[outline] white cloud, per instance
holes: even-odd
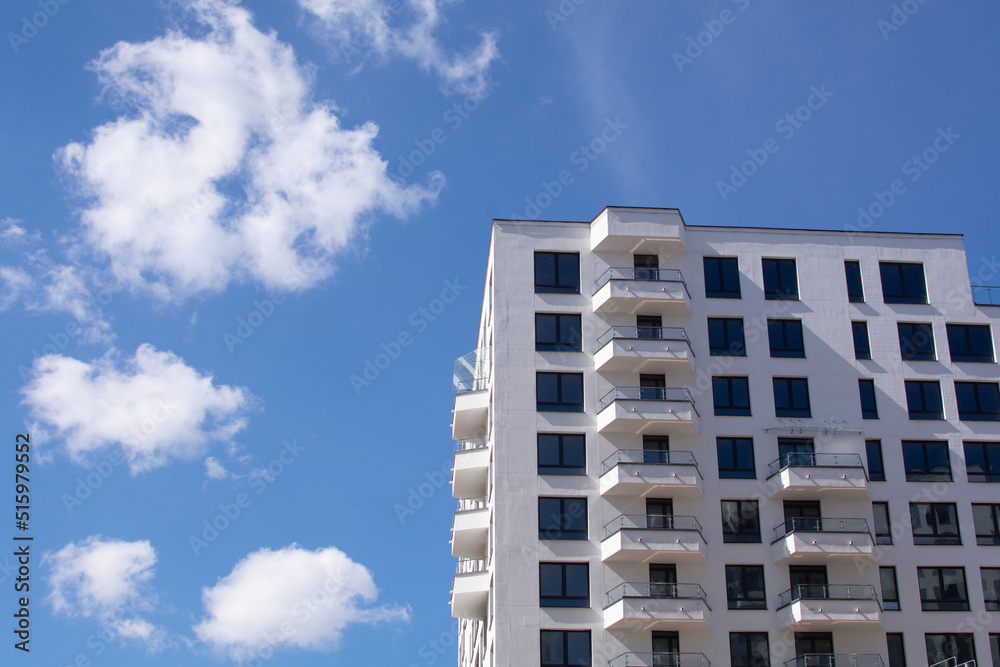
[[[21,225],[22,221],[8,217],[0,221],[0,246],[14,246],[36,241],[40,238],[38,232],[28,233]]]
[[[206,476],[211,479],[220,480],[235,478],[236,476],[225,468],[225,467],[219,460],[214,457],[206,457],[205,462]]]
[[[194,24],[188,32],[178,29],[144,43],[117,43],[92,64],[109,96],[125,100],[130,113],[95,129],[90,143],[71,143],[56,153],[57,161],[74,177],[79,193],[88,202],[80,213],[83,240],[100,256],[108,258],[115,276],[130,285],[145,288],[164,300],[179,300],[192,293],[223,290],[231,281],[248,279],[283,289],[302,289],[321,281],[332,272],[331,257],[350,243],[377,211],[403,217],[437,193],[417,186],[402,187],[387,176],[385,163],[372,145],[379,128],[372,123],[343,129],[333,103],[312,101],[308,71],[297,63],[292,48],[253,26],[250,12],[226,0],[193,0],[185,14]],[[320,258],[310,269],[308,258]]]
[[[156,601],[147,586],[153,576],[157,559],[155,551],[147,540],[130,542],[91,536],[80,542],[68,544],[57,552],[45,554],[44,562],[52,568],[48,583],[52,590],[48,599],[55,612],[72,617],[96,618],[108,632],[121,639],[140,641],[153,651],[161,648],[168,642],[165,630],[134,614],[151,610]]]
[[[378,593],[370,572],[334,547],[309,551],[294,544],[279,550],[264,549],[250,554],[236,565],[231,573],[212,587],[203,589],[202,595],[207,617],[193,629],[199,639],[228,654],[235,660],[246,660],[254,655],[283,647],[293,647],[312,650],[328,650],[335,646],[345,628],[351,623],[372,623],[408,620],[408,610],[395,606],[370,607]]]
[[[414,61],[424,70],[432,73],[440,79],[443,91],[482,98],[489,92],[488,78],[490,66],[499,55],[497,44],[500,35],[495,31],[481,32],[479,46],[465,54],[448,53],[433,35],[443,24],[442,7],[455,0],[409,0],[405,3],[416,18],[408,28],[397,28],[390,25],[393,8],[403,7],[403,0],[388,1],[380,0],[298,0],[301,6],[318,18],[331,42],[346,56],[364,48],[384,56],[400,55]]]
[[[248,389],[214,384],[212,376],[200,374],[173,353],[157,351],[152,345],[144,344],[137,349],[135,356],[120,362],[115,351],[89,363],[61,355],[47,355],[34,361],[30,381],[22,391],[33,417],[47,429],[51,438],[61,438],[73,460],[82,461],[88,453],[110,446],[121,446],[133,474],[164,466],[171,458],[188,459],[201,455],[212,441],[228,442],[247,424],[242,415],[255,401]]]

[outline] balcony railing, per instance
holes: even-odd
[[[482,449],[487,448],[487,441],[485,437],[477,437],[479,438],[474,438],[457,441],[457,451],[464,451]]]
[[[627,582],[617,586],[606,594],[606,607],[626,598],[678,599],[701,600],[707,606],[707,596],[703,588],[699,584],[676,583],[639,582]]]
[[[614,326],[602,334],[597,340],[597,350],[601,348],[613,339],[683,341],[690,347],[690,341],[684,329],[680,327],[649,327],[627,326]]]
[[[687,451],[663,450],[633,450],[618,450],[603,461],[603,473],[608,472],[620,463],[626,463],[660,465],[693,466],[701,478],[693,452]]]
[[[456,570],[456,575],[473,574],[485,572],[488,570],[488,563],[487,559],[459,559],[457,563]]]
[[[702,527],[694,516],[663,515],[621,515],[604,526],[606,538],[623,529],[636,529],[674,531],[692,531],[702,534]]]
[[[480,390],[488,388],[490,373],[490,347],[481,347],[460,357],[455,361],[453,377],[453,388],[456,393],[460,393]]]
[[[850,518],[842,519],[834,518],[794,517],[785,520],[782,524],[775,527],[773,533],[773,540],[778,540],[793,532],[824,533],[870,533],[866,519],[860,518]]]
[[[644,268],[634,268],[614,267],[609,269],[595,281],[595,293],[602,287],[611,280],[639,280],[650,281],[673,282],[682,284],[687,293],[687,287],[680,270],[676,269]]]
[[[878,600],[874,587],[869,585],[798,585],[784,592],[779,595],[779,608],[786,606],[798,600],[861,600],[874,601]]]
[[[653,387],[626,387],[615,387],[600,400],[599,412],[612,404],[616,400],[639,400],[685,402],[689,402],[697,415],[694,400],[689,390],[685,388]]]
[[[784,455],[769,464],[768,468],[769,476],[775,475],[781,470],[788,467],[840,467],[863,468],[860,455],[851,453],[800,453],[792,452]]]
[[[657,653],[626,653],[618,656],[608,662],[609,667],[710,667],[710,662],[704,654],[698,653],[674,653],[661,652]]]
[[[457,505],[457,512],[467,512],[481,510],[487,507],[486,499],[482,497],[478,498],[463,498],[458,500]]]
[[[815,653],[800,655],[784,663],[785,667],[883,667],[883,662],[880,655],[876,654],[832,654]]]
[[[1000,286],[972,286],[972,292],[973,302],[977,305],[1000,305]]]

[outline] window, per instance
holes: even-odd
[[[547,475],[586,475],[586,457],[585,438],[584,434],[561,434],[539,433],[537,437],[538,465],[538,474]]]
[[[770,667],[768,632],[746,632],[738,633],[732,632],[730,636],[731,667]]]
[[[535,313],[535,343],[537,351],[582,351],[581,318],[580,314],[553,314]]]
[[[985,604],[985,609],[989,611],[1000,611],[1000,568],[990,567],[981,568],[981,575]]]
[[[1000,634],[989,634],[993,667],[1000,667]]]
[[[856,359],[871,359],[871,353],[867,321],[852,321],[852,328],[854,347]]]
[[[758,504],[756,500],[722,500],[721,505],[724,543],[761,543],[761,537]]]
[[[927,304],[927,297],[922,264],[886,262],[880,262],[880,272],[884,303],[921,304]]]
[[[765,300],[798,300],[796,264],[794,259],[769,259],[762,259]]]
[[[975,325],[947,324],[946,328],[951,360],[955,362],[971,362],[990,363],[994,362],[993,344],[989,325]]]
[[[977,542],[978,545],[987,546],[1000,546],[1000,505],[996,504],[985,504],[973,503],[972,506]]]
[[[748,383],[748,378],[744,377],[718,376],[712,378],[714,406],[714,415],[719,416],[751,416]]]
[[[964,446],[968,481],[978,483],[1000,483],[1000,442],[973,442],[965,441]]]
[[[933,665],[939,662],[954,658],[958,660],[955,664],[959,665],[976,660],[973,633],[946,634],[937,634],[927,633],[925,637],[925,641],[928,665]]]
[[[742,318],[708,318],[708,327],[710,351],[710,356],[746,356],[743,323]]]
[[[752,437],[718,437],[717,442],[719,473],[720,478],[754,479],[756,477]]]
[[[898,591],[896,573],[895,567],[889,566],[884,566],[879,568],[883,607],[884,610],[900,610]]]
[[[807,378],[779,378],[775,377],[773,381],[773,388],[776,417],[811,417]]]
[[[866,453],[867,457],[869,481],[886,481],[882,452],[881,441],[876,439],[866,440]]]
[[[534,257],[535,293],[571,293],[578,294],[580,290],[580,259],[578,253],[535,252]]]
[[[861,270],[859,261],[845,261],[845,269],[849,302],[864,302],[864,295]]]
[[[728,609],[735,610],[766,610],[766,605],[763,566],[759,565],[726,565],[726,579],[728,603]]]
[[[917,569],[922,611],[970,611],[964,568],[960,567],[918,567]]]
[[[569,373],[537,372],[536,377],[536,387],[537,411],[583,412],[583,373]]]
[[[571,631],[541,630],[541,667],[588,667],[592,664],[591,657],[591,634],[589,630],[579,631]]]
[[[892,545],[893,542],[888,502],[872,502],[874,522],[874,528],[876,544],[881,545]]]
[[[875,383],[873,379],[859,379],[859,385],[860,399],[863,419],[878,419],[878,413],[876,401],[875,387]]]
[[[905,381],[905,390],[907,401],[909,420],[940,420],[944,419],[939,381],[917,381]]]
[[[589,607],[589,563],[539,563],[540,599],[540,607]]]
[[[888,667],[906,667],[903,633],[886,633],[886,637],[888,653]]]
[[[905,323],[899,322],[897,326],[900,349],[903,360],[912,361],[932,361],[936,359],[935,348],[932,328],[930,324],[920,323]]]
[[[703,257],[706,293],[706,298],[718,298],[741,299],[741,294],[739,279],[738,258],[720,257]]]
[[[643,435],[643,457],[642,461],[645,463],[655,463],[666,464],[670,462],[669,455],[669,436],[651,435]]]
[[[911,526],[915,545],[961,545],[961,540],[956,505],[952,503],[916,503],[910,502],[910,509]]]
[[[906,480],[912,482],[943,481],[952,481],[952,477],[948,447],[948,443],[944,441],[902,441],[902,447]]]
[[[643,339],[663,339],[662,316],[636,315],[636,338]]]
[[[959,416],[962,421],[1000,421],[1000,388],[997,383],[989,382],[961,382],[956,381],[955,386]]]
[[[634,275],[634,279],[639,280],[659,280],[659,264],[657,255],[647,255],[637,254],[633,256]]]
[[[587,503],[586,498],[561,498],[541,497],[539,501],[539,539],[562,540],[587,540]]]
[[[801,358],[805,357],[803,338],[802,324],[800,320],[768,320],[768,333],[771,357],[782,357]]]

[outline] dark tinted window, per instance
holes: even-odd
[[[981,576],[985,602],[985,608],[989,611],[1000,611],[1000,568],[992,567],[981,568]]]
[[[885,262],[880,262],[880,275],[882,284],[883,298],[884,303],[916,303],[923,304],[927,303],[927,299],[923,268],[921,264]]]
[[[768,632],[743,632],[739,633],[733,632],[730,636],[731,667],[770,667]]]
[[[975,362],[992,363],[994,359],[993,344],[989,325],[977,325],[947,324],[947,332],[951,361],[956,362]]]
[[[938,381],[905,381],[905,390],[907,401],[909,420],[940,420],[944,419],[942,402],[940,390],[940,385]]]
[[[868,467],[869,481],[886,481],[883,459],[881,441],[876,439],[866,440],[866,451]]]
[[[845,269],[849,302],[864,302],[864,295],[860,263],[857,261],[845,261]]]
[[[732,610],[762,610],[767,608],[766,604],[763,565],[726,565],[726,577],[728,608]]]
[[[571,607],[589,607],[589,567],[587,563],[539,563],[540,606]]]
[[[956,382],[955,386],[959,417],[962,421],[1000,421],[1000,387],[997,383],[989,382]]]
[[[746,356],[743,323],[742,318],[708,318],[708,327],[710,351],[711,356]]]
[[[762,259],[765,300],[798,300],[796,264],[794,259],[766,259]]]
[[[802,324],[800,320],[768,320],[768,333],[771,357],[805,357]]]
[[[964,444],[965,457],[968,477],[968,481],[980,483],[1000,483],[1000,442],[966,442]]]
[[[586,475],[586,457],[585,438],[584,434],[561,434],[539,433],[537,437],[538,453],[538,473],[550,475]]]
[[[744,377],[713,377],[714,414],[718,416],[747,416],[751,415],[748,383],[748,379]]]
[[[987,504],[973,503],[972,507],[977,540],[977,544],[983,546],[1000,546],[1000,505],[996,504]]]
[[[756,500],[722,500],[721,507],[724,543],[761,543],[761,537],[758,504]]]
[[[591,631],[565,631],[541,630],[541,656],[540,663],[541,667],[588,667],[592,666],[591,653]]]
[[[961,545],[961,540],[956,505],[952,503],[916,503],[910,502],[910,509],[911,526],[915,545]]]
[[[737,258],[717,257],[704,257],[704,268],[706,292],[706,297],[713,298],[741,298],[738,263]]]
[[[944,441],[903,441],[902,446],[906,479],[912,482],[941,481],[951,481],[952,477],[948,447],[948,443]]]
[[[537,372],[536,377],[537,411],[552,411],[583,412],[583,373],[565,373]]]
[[[888,667],[907,667],[905,656],[904,642],[902,633],[887,633],[886,637],[888,653]]]
[[[587,505],[586,498],[539,498],[539,539],[562,540],[587,540]]]
[[[871,354],[870,345],[867,322],[865,321],[854,321],[852,324],[852,329],[855,353],[856,359],[871,359]]]
[[[751,479],[756,478],[752,438],[719,437],[717,441],[717,446],[720,478],[732,478]]]
[[[887,502],[872,502],[874,525],[874,529],[876,540],[876,544],[883,545],[889,545],[893,544],[890,518],[889,517],[889,507]]]
[[[880,580],[882,596],[883,609],[888,610],[900,610],[896,573],[895,567],[887,566],[885,567],[880,567]]]
[[[964,568],[958,567],[917,567],[918,581],[922,611],[970,611]]]
[[[873,379],[859,379],[859,389],[862,414],[862,419],[878,419],[878,414],[875,391],[875,384]]]
[[[582,351],[581,318],[580,314],[547,314],[539,313],[535,315],[536,350],[543,351]]]
[[[932,665],[945,660],[957,660],[951,664],[961,665],[976,659],[974,642],[972,633],[949,634],[938,634],[926,633],[925,638],[928,665]]]
[[[775,407],[776,417],[811,417],[811,412],[807,380],[803,378],[773,378],[773,388]]]
[[[935,348],[932,328],[930,324],[922,323],[901,323],[897,323],[899,342],[902,358],[909,361],[924,361],[936,359]]]
[[[535,293],[580,293],[579,253],[536,252],[534,256]]]

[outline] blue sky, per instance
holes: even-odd
[[[447,600],[455,561],[449,556],[451,364],[474,347],[491,218],[590,219],[606,205],[678,207],[689,224],[965,233],[971,272],[995,272],[998,84],[1000,9],[992,5],[920,1],[835,3],[552,0],[496,3],[419,0],[143,1],[13,0],[0,8],[0,126],[5,178],[0,179],[0,423],[5,425],[8,502],[12,496],[15,434],[31,433],[31,656],[4,645],[3,664],[204,665],[455,664],[454,633]],[[10,558],[0,561],[0,607],[13,614],[18,604]]]

